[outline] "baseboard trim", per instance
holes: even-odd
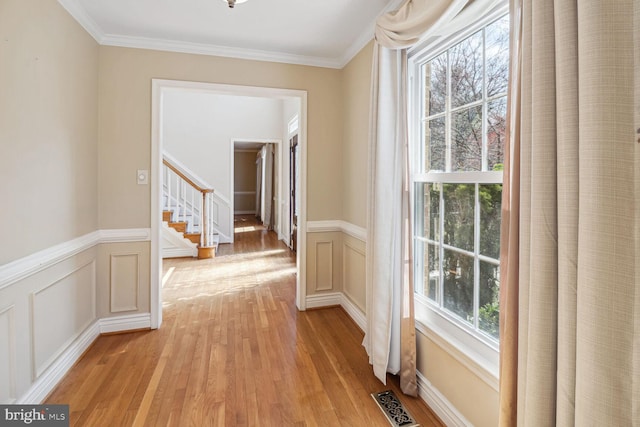
[[[341,305],[342,299],[342,293],[330,293],[310,295],[306,295],[306,308],[308,309],[328,307],[337,306]]]
[[[447,427],[473,427],[473,424],[469,422],[445,396],[435,387],[419,372],[417,372],[418,394],[429,407],[442,421]]]
[[[365,313],[350,300],[347,295],[341,293],[341,302],[340,304],[342,307],[356,324],[362,331],[366,331],[367,321]]]
[[[365,331],[367,322],[365,313],[358,307],[342,292],[337,292],[331,293],[309,295],[306,298],[306,308],[308,309],[333,307],[338,306],[342,307],[345,311],[362,331]]]
[[[39,404],[47,397],[69,370],[79,359],[100,334],[99,325],[100,321],[95,321],[79,336],[70,345],[45,371],[41,376],[37,378],[25,394],[16,401],[17,404]]]
[[[100,324],[99,331],[101,334],[117,332],[122,332],[132,330],[146,329],[151,328],[151,318],[150,313],[144,313],[140,314],[134,314],[100,319]]]
[[[197,249],[183,248],[170,248],[162,250],[162,259],[168,258],[191,257],[197,257]]]

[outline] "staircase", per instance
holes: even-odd
[[[162,231],[163,243],[162,248],[163,258],[191,256],[201,259],[215,257],[220,237],[214,228],[211,216],[212,208],[212,195],[214,190],[203,184],[201,180],[195,177],[176,161],[165,155],[163,161],[163,227]]]

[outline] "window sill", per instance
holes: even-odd
[[[482,340],[444,316],[437,308],[431,306],[424,297],[415,294],[415,306],[416,330],[424,335],[444,350],[483,381],[497,392],[499,391],[499,352],[498,348]]]

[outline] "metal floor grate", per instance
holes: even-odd
[[[385,415],[392,426],[397,427],[418,427],[419,425],[404,407],[403,405],[392,390],[388,390],[377,393],[372,393],[371,395]]]

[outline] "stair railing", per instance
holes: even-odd
[[[213,189],[203,187],[199,185],[168,160],[163,158],[163,187],[165,199],[165,209],[173,212],[173,219],[177,222],[183,221],[187,223],[187,233],[201,232],[200,246],[205,248],[213,245],[214,230],[212,213],[213,209]]]

